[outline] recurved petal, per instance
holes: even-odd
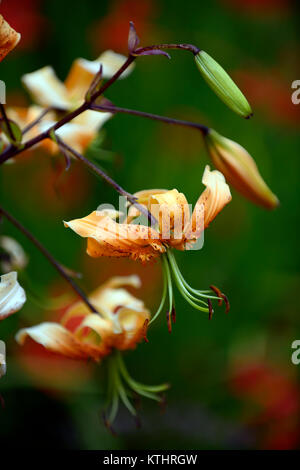
[[[58,323],[45,322],[39,325],[22,329],[16,334],[16,341],[21,345],[23,345],[27,337],[31,338],[36,342],[51,351],[75,359],[86,359],[91,357],[95,360],[99,360],[100,354],[97,348],[79,341],[74,334]]]
[[[84,341],[98,349],[99,353],[102,357],[108,354],[113,346],[114,340],[113,338],[115,333],[114,334],[112,323],[110,320],[103,318],[96,314],[90,314],[85,317],[83,321],[77,329],[75,333],[76,337],[80,338],[81,341]],[[86,332],[87,329],[91,330],[90,332]],[[120,333],[119,331],[116,333]]]
[[[127,286],[137,288],[141,287],[141,282],[139,277],[135,275],[129,276],[117,276],[110,279],[94,291],[89,297],[89,299],[97,311],[105,315],[110,318],[114,313],[115,308],[121,305],[128,305],[128,301],[138,300],[123,289],[119,289],[120,287]],[[69,307],[60,321],[61,324],[68,325],[69,320],[76,318],[83,318],[89,315],[90,311],[87,306],[82,301],[78,301]],[[123,299],[117,292],[121,290],[123,291],[128,295],[123,295]]]
[[[5,20],[1,14],[0,17],[0,63],[10,51],[15,48],[15,47],[18,43],[21,37],[21,35],[14,30]]]
[[[104,319],[97,315],[91,314],[86,317],[76,332],[76,335],[80,335],[81,341],[84,336],[87,327],[93,331],[100,340],[97,346],[103,355],[109,354],[112,348],[115,348],[121,350],[131,349],[135,347],[137,342],[143,338],[144,334],[144,328],[145,320],[150,318],[150,313],[146,310],[135,310],[132,308],[122,307],[115,313],[115,320]],[[89,342],[94,341],[95,336],[87,334],[86,337]]]
[[[204,228],[207,228],[212,221],[218,214],[232,199],[229,187],[225,180],[225,178],[222,173],[217,170],[210,171],[210,167],[207,165],[203,174],[202,183],[207,187],[201,195],[197,203],[204,204]]]
[[[12,272],[7,274],[0,276],[0,320],[1,320],[21,309],[26,301],[26,295],[24,289],[20,285],[17,280],[17,272]]]
[[[145,322],[150,319],[150,312],[144,307],[139,309],[137,308],[123,307],[117,312],[118,320],[122,330],[125,334],[121,340],[116,343],[115,347],[121,350],[131,349],[135,347],[138,342],[142,340],[145,335]]]
[[[121,224],[117,223],[105,214],[105,212],[95,211],[86,217],[81,219],[76,219],[69,222],[65,222],[65,226],[69,227],[81,236],[88,239],[88,247],[87,251],[89,255],[94,257],[105,256],[112,256],[117,257],[126,256],[143,261],[147,261],[151,258],[165,251],[165,248],[159,238],[159,234],[151,228],[142,225],[126,224]]]
[[[163,193],[151,195],[148,208],[152,214],[159,222],[160,232],[163,239],[168,240],[171,238],[182,239],[183,229],[189,221],[190,213],[188,203],[184,194],[183,193],[179,193],[177,189],[174,189]],[[171,235],[171,230],[174,234]]]
[[[185,235],[187,240],[199,238],[203,230],[208,227],[211,222],[217,215],[232,199],[229,186],[228,186],[222,173],[216,170],[210,171],[210,168],[207,164],[202,178],[202,182],[206,187],[196,203],[190,223],[185,227]]]
[[[102,288],[116,288],[126,286],[132,287],[136,289],[140,288],[141,286],[141,280],[139,276],[137,275],[130,275],[128,276],[115,276],[111,278],[104,284],[103,284]]]
[[[49,66],[46,66],[34,72],[26,74],[22,77],[22,81],[32,96],[35,102],[41,106],[52,107],[63,109],[68,109],[71,105],[65,85],[58,79],[53,68]]]
[[[163,194],[169,191],[166,189],[149,189],[147,190],[142,190],[135,193],[134,194],[134,195],[138,200],[139,203],[144,205],[147,206],[148,206],[150,199],[152,196],[160,194]]]
[[[162,194],[168,191],[169,190],[161,189],[150,189],[146,190],[142,190],[135,193],[134,192],[134,196],[137,198],[137,202],[142,205],[143,205],[148,208],[151,196],[158,194]],[[130,223],[133,219],[137,217],[141,214],[137,207],[133,205],[132,204],[129,208],[128,212],[127,223]]]
[[[107,318],[114,320],[116,317],[116,313],[118,309],[125,306],[131,308],[139,310],[143,310],[145,304],[141,300],[136,298],[125,289],[121,288],[110,288],[106,287],[98,290],[91,295],[91,301],[102,314]]]

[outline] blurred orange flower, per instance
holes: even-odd
[[[14,30],[3,17],[4,16],[0,15],[0,62],[2,61],[11,50],[13,50],[20,40],[21,36],[21,35]]]
[[[49,350],[74,359],[86,359],[90,358],[97,361],[111,353],[112,349],[124,350],[133,349],[136,345],[145,335],[145,322],[150,319],[150,313],[146,308],[143,302],[130,294],[123,286],[140,287],[140,279],[136,276],[112,278],[90,295],[89,299],[100,314],[91,313],[86,305],[80,301],[71,306],[62,317],[60,323],[50,322],[45,322],[39,325],[22,329],[17,334],[16,339],[19,344],[23,345],[28,336]],[[68,324],[72,321],[74,329],[74,320],[76,326],[73,331]]]
[[[260,446],[265,449],[292,449],[296,448],[300,438],[300,430],[299,413],[300,409],[299,392],[299,388],[295,381],[283,370],[279,366],[274,367],[264,361],[254,360],[244,360],[235,364],[230,374],[230,385],[235,395],[247,402],[247,420],[250,426],[257,430],[260,437]],[[253,403],[256,407],[254,410],[248,404]]]

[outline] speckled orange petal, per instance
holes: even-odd
[[[21,37],[21,35],[14,30],[5,20],[1,14],[0,17],[0,63],[10,51],[13,50],[18,43]]]
[[[76,338],[74,334],[69,331],[61,325],[57,323],[46,322],[39,325],[28,328],[21,329],[16,336],[16,341],[22,346],[28,336],[36,342],[40,344],[50,351],[61,354],[67,357],[78,359],[84,359],[91,358],[98,361],[101,356],[101,352],[95,347],[81,342]]]
[[[158,194],[162,194],[168,191],[164,189],[149,189],[147,190],[142,190],[135,193],[134,192],[134,196],[137,198],[137,202],[142,205],[148,208],[149,203],[151,196]],[[138,208],[134,205],[130,205],[126,222],[129,223],[135,218],[140,216],[141,214]]]
[[[210,168],[207,164],[203,175],[202,182],[206,187],[196,203],[190,223],[185,229],[185,235],[186,239],[197,238],[201,235],[203,229],[206,229],[212,221],[217,215],[232,199],[229,187],[226,182],[222,173],[216,170],[210,172]],[[203,212],[203,217],[201,216]]]
[[[150,312],[145,308],[142,310],[136,310],[132,308],[125,307],[120,309],[117,313],[118,317],[118,321],[122,329],[125,334],[121,342],[120,340],[116,346],[114,346],[121,350],[131,349],[135,347],[137,343],[143,339],[145,334],[145,321],[150,319]]]
[[[177,239],[182,239],[183,231],[184,226],[188,223],[190,216],[189,206],[186,198],[183,193],[179,193],[177,189],[173,189],[162,194],[155,194],[150,197],[148,208],[152,214],[159,222],[160,231],[162,239],[169,240],[175,237]],[[171,231],[175,231],[171,235]]]
[[[69,227],[82,237],[89,239],[88,246],[88,254],[93,257],[108,256],[112,256],[116,257],[125,256],[146,261],[152,257],[157,256],[166,250],[159,238],[158,232],[146,226],[130,224],[119,224],[113,220],[104,213],[100,211],[95,211],[85,218],[73,220],[69,222],[65,222],[65,226]]]

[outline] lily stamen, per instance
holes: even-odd
[[[221,306],[223,302],[223,300],[226,306],[225,313],[228,313],[230,309],[230,304],[228,299],[226,295],[224,293],[223,294],[219,288],[213,285],[210,286],[210,287],[217,295],[219,299],[218,304],[220,306]]]
[[[219,299],[218,301],[218,305],[221,306],[223,302],[224,298],[223,300],[222,293],[219,288],[213,285],[210,285],[211,290],[214,291]]]
[[[172,321],[175,325],[176,321],[176,310],[174,304],[172,310],[171,315]]]
[[[143,326],[143,337],[145,342],[148,343],[149,343],[149,341],[147,337],[147,333],[149,321],[149,319],[146,319]]]
[[[168,384],[163,384],[155,386],[141,384],[133,379],[129,374],[122,357],[121,354],[116,351],[108,360],[108,395],[109,401],[107,407],[109,411],[108,415],[105,414],[105,422],[108,429],[112,429],[111,426],[115,419],[117,414],[120,400],[134,417],[136,419],[138,418],[136,408],[131,401],[133,395],[149,398],[160,403],[162,400],[158,394],[170,388]]]
[[[162,297],[160,305],[155,315],[149,323],[150,324],[158,317],[161,312],[166,301],[167,291],[169,295],[169,308],[166,316],[169,333],[172,329],[172,322],[175,323],[176,319],[176,314],[175,310],[172,279],[174,279],[176,286],[183,297],[191,306],[197,310],[208,313],[209,319],[211,319],[213,315],[213,310],[212,301],[217,299],[219,307],[224,301],[226,306],[226,313],[228,313],[230,307],[228,299],[225,294],[222,293],[221,290],[214,286],[210,286],[211,290],[199,290],[192,288],[184,278],[178,266],[174,255],[170,248],[161,256],[163,271],[163,280],[164,280]],[[217,295],[208,294],[212,291]]]
[[[167,311],[166,317],[167,319],[167,324],[169,333],[173,332],[172,331],[172,328],[171,313],[170,311]]]

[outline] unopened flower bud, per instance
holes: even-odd
[[[272,209],[279,205],[278,198],[272,192],[259,173],[256,163],[247,151],[237,143],[220,135],[215,130],[210,130],[208,134],[205,136],[205,140],[207,148],[213,163],[217,169],[223,173],[227,181],[238,191],[245,197],[251,201],[267,209]]]
[[[252,110],[246,98],[224,69],[210,56],[206,52],[201,50],[195,56],[196,64],[203,77],[210,87],[228,107],[241,116],[247,119],[252,116]]]

